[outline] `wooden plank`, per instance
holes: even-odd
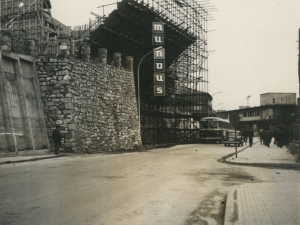
[[[23,73],[21,64],[20,59],[21,58],[18,58],[17,63],[16,67],[15,65],[17,77],[17,83],[19,87],[19,89],[21,93],[21,100],[24,104],[23,103],[25,110],[25,115],[26,123],[28,127],[29,131],[29,135],[31,143],[32,149],[35,150],[36,150],[33,136],[31,123],[30,120],[30,115],[28,111],[28,108],[26,104],[26,96],[24,88],[24,84],[22,79]]]

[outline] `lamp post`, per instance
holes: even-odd
[[[215,107],[222,104],[224,103],[220,103],[216,105],[215,106]]]
[[[156,48],[144,55],[139,62],[138,66],[137,77],[138,93],[138,112],[139,126],[139,130],[141,135],[141,123],[140,112],[141,114],[140,109],[140,86],[139,82],[140,84],[139,79],[139,68],[142,61],[145,57],[155,51],[159,50],[163,48],[163,46],[160,46]]]
[[[221,103],[214,106],[214,108],[219,105],[223,105],[223,102],[221,102]]]
[[[212,96],[220,93],[224,93],[222,92],[217,92],[211,95]]]
[[[217,92],[211,95],[211,97],[217,94],[222,93],[223,93],[222,90],[221,92]],[[208,118],[210,116],[209,109],[208,107]],[[213,108],[212,107],[212,109],[213,109]]]
[[[246,97],[247,99],[247,107],[248,109],[248,105],[249,99],[251,96],[250,95]]]

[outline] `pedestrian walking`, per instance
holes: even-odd
[[[267,128],[264,135],[265,135],[265,145],[269,147],[270,147],[270,144],[272,140],[272,134],[269,128]]]
[[[277,134],[277,146],[281,148],[282,148],[282,147],[284,144],[284,137],[285,133],[283,128],[281,127],[280,127]]]
[[[56,126],[56,129],[53,130],[52,135],[52,140],[54,141],[55,145],[55,155],[59,154],[59,152],[61,145],[61,138],[62,140],[59,127],[60,126]]]
[[[283,145],[288,146],[289,144],[289,133],[288,129],[284,128],[283,129],[283,135],[282,133],[283,137],[282,135],[283,143]]]
[[[243,133],[244,142],[247,143],[248,131],[246,130],[244,130]]]
[[[280,128],[276,127],[273,132],[274,142],[274,144],[277,144],[278,135],[279,129]]]
[[[252,147],[253,141],[254,133],[252,129],[250,129],[250,132],[249,130],[247,137],[248,135],[249,141],[249,146]]]
[[[263,141],[264,137],[263,138],[264,132],[263,128],[262,130],[261,128],[259,131],[260,141],[261,146],[263,143],[264,145]]]

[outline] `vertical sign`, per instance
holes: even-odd
[[[163,48],[164,42],[164,23],[160,22],[153,22],[152,25],[152,44],[161,47],[155,48],[157,49],[153,51],[154,63],[154,96],[165,96],[165,48]]]

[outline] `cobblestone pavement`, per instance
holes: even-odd
[[[300,195],[300,189],[299,184],[295,182],[295,183],[274,184],[274,183],[247,184],[239,186],[237,190],[238,220],[237,225],[298,225],[300,224],[300,217],[299,205]]]
[[[281,183],[268,183],[246,184],[236,186],[228,193],[226,206],[225,219],[225,225],[300,225],[300,172],[299,177],[295,182]],[[248,147],[243,151],[239,153],[236,159],[234,155],[226,160],[226,161],[239,164],[240,163],[252,165],[259,164],[288,165],[298,165],[295,161],[295,156],[290,154],[286,147],[279,148],[272,143],[269,147],[260,144],[258,138],[252,148]]]

